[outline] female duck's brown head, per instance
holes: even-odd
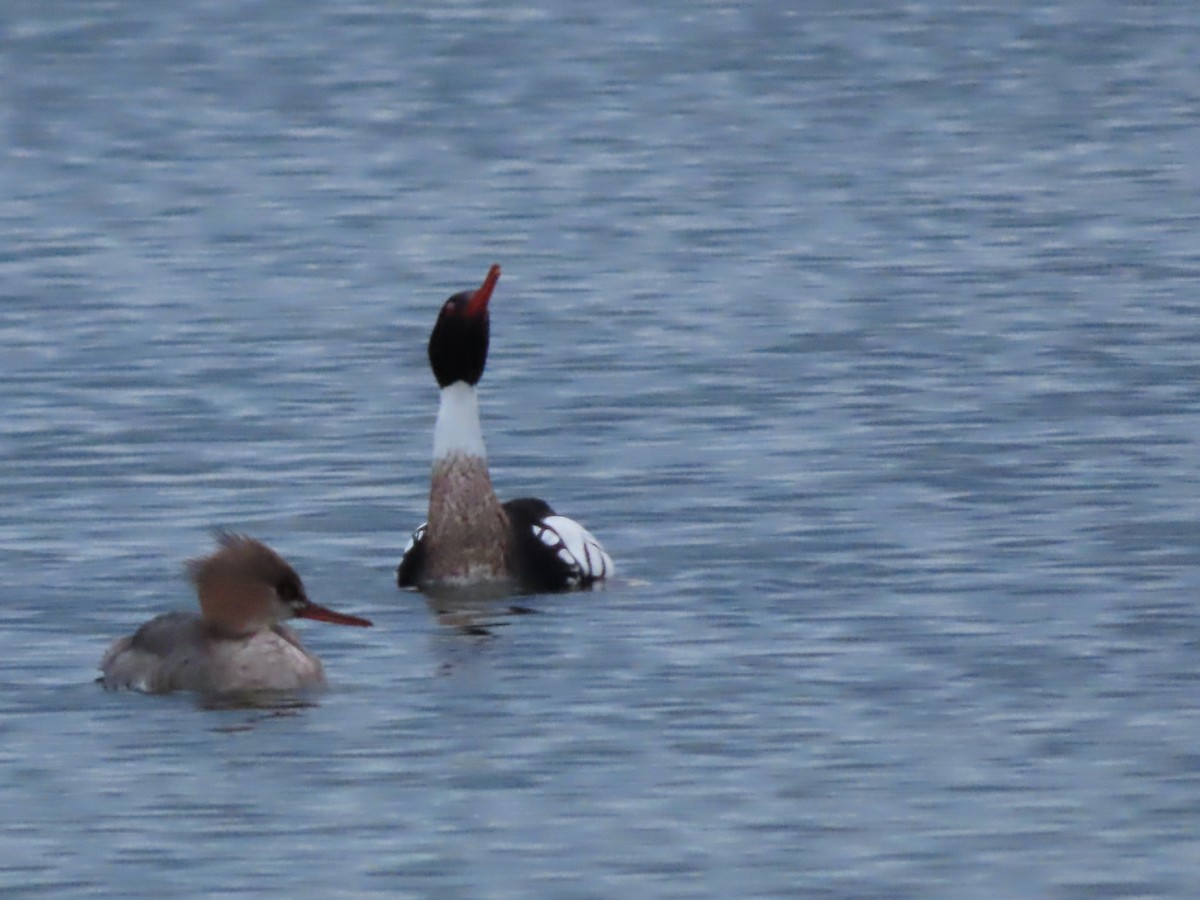
[[[196,589],[204,620],[216,630],[231,635],[247,635],[270,628],[279,622],[292,618],[306,618],[343,625],[370,626],[369,620],[336,612],[310,601],[298,574],[279,554],[261,542],[246,536],[221,531],[217,533],[218,548],[212,555],[187,562],[187,570]]]

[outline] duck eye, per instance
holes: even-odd
[[[303,600],[303,592],[298,582],[293,579],[288,578],[280,581],[276,586],[276,592],[280,599],[285,603],[291,606],[296,606],[301,604]]]

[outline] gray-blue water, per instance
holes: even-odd
[[[1200,14],[1192,4],[1082,0],[1020,5],[615,2],[526,4],[51,1],[8,4],[0,46],[0,484],[0,893],[162,897],[189,894],[456,897],[1192,897],[1200,886],[1200,68]],[[537,493],[600,536],[625,576],[603,593],[531,598],[536,615],[497,616],[486,634],[456,626],[392,583],[399,551],[424,514],[436,390],[423,354],[442,299],[477,284],[492,262],[502,263],[482,405],[494,479],[503,497]],[[303,638],[323,658],[333,687],[310,708],[209,710],[190,698],[106,693],[91,681],[107,642],[161,610],[195,606],[180,564],[208,549],[218,524],[266,539],[297,566],[315,600],[375,619],[373,631],[306,624]]]

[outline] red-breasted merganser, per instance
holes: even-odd
[[[426,589],[507,583],[516,591],[543,592],[586,588],[614,574],[614,564],[595,537],[578,523],[556,513],[546,502],[535,498],[520,498],[501,504],[492,487],[480,423],[476,387],[485,368],[490,328],[488,305],[501,271],[493,264],[480,288],[456,294],[444,302],[430,337],[428,351],[431,368],[441,390],[435,431],[428,519],[413,534],[398,568],[398,585]]]
[[[182,690],[214,695],[317,688],[326,684],[321,660],[304,648],[295,632],[282,623],[289,618],[308,618],[341,625],[370,626],[371,621],[333,611],[309,601],[299,575],[281,556],[261,542],[241,535],[217,532],[218,548],[212,555],[187,562],[187,569],[198,595],[201,614],[174,612],[157,616],[129,635],[116,640],[101,660],[102,682],[109,689],[128,688],[156,694]]]

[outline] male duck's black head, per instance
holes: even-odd
[[[474,386],[482,376],[486,362],[490,329],[488,303],[500,275],[500,265],[492,265],[482,285],[476,290],[457,293],[444,303],[429,340],[428,353],[431,367],[440,387],[446,387],[458,381]]]

